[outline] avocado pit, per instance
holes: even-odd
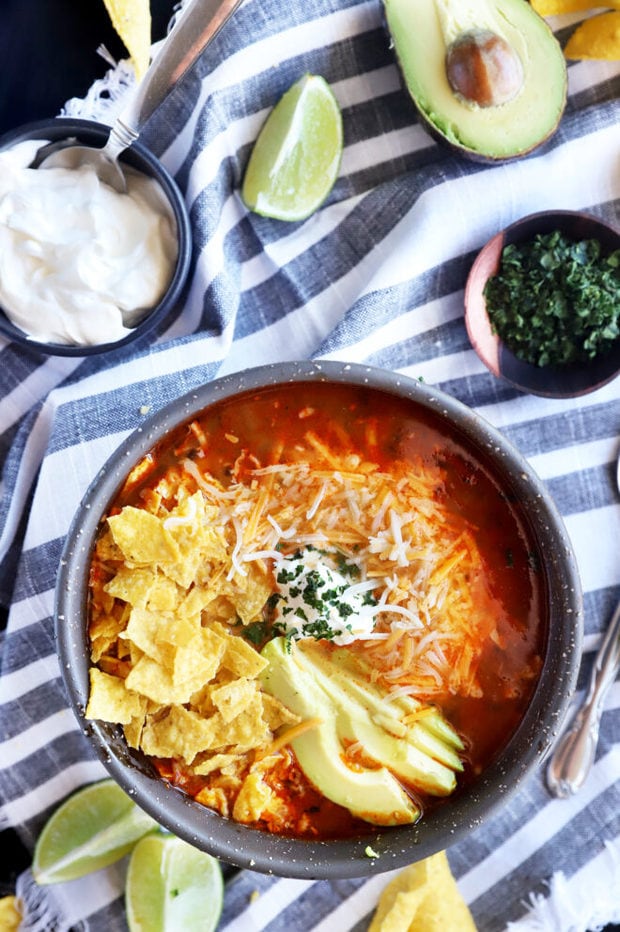
[[[461,34],[449,47],[446,56],[446,72],[449,83],[455,94],[465,102],[482,107],[491,107],[500,106],[515,98],[522,88],[524,76],[522,63],[518,55],[505,39],[487,29],[474,29]]]

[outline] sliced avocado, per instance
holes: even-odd
[[[322,723],[290,741],[300,767],[308,779],[327,798],[348,809],[355,815],[369,822],[384,825],[408,824],[416,821],[421,812],[386,768],[354,770],[347,765],[344,759],[344,750],[337,735],[337,711],[329,698],[310,674],[298,662],[298,651],[295,642],[278,638],[271,641],[263,648],[262,655],[269,663],[261,675],[262,687],[304,719],[318,717]]]
[[[372,720],[390,734],[402,738],[425,755],[455,771],[462,771],[463,765],[458,753],[464,749],[460,738],[436,707],[424,705],[412,697],[405,695],[388,700],[383,692],[372,683],[361,662],[346,651],[334,650],[328,654],[318,645],[304,641],[302,652],[314,665],[320,667],[343,691],[347,692],[363,706]]]
[[[547,140],[557,128],[566,104],[567,84],[566,62],[560,46],[544,19],[537,14],[526,0],[411,0],[384,0],[386,19],[404,81],[424,124],[431,133],[463,155],[478,161],[498,161],[525,155]]]
[[[328,654],[315,644],[303,642],[299,649],[301,664],[307,664],[310,671],[341,711],[338,724],[340,737],[361,742],[369,756],[381,762],[403,780],[426,792],[438,796],[446,796],[453,791],[456,784],[455,771],[463,770],[463,764],[455,750],[464,748],[460,738],[445,720],[437,708],[425,707],[411,698],[417,716],[409,723],[400,705],[386,700],[385,694],[375,687],[348,652],[336,650]],[[444,738],[439,738],[429,727],[436,721],[441,721]],[[423,715],[417,717],[423,707]]]

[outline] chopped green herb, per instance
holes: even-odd
[[[251,623],[242,627],[240,632],[246,640],[256,646],[260,646],[267,640],[284,633],[284,627],[280,622],[263,621]]]
[[[573,241],[558,230],[548,234],[539,234],[531,241],[518,245],[508,245],[503,249],[498,273],[487,281],[484,292],[490,321],[494,330],[518,358],[537,366],[564,365],[578,361],[588,361],[609,351],[620,335],[620,249],[605,257],[599,242],[593,239]]]

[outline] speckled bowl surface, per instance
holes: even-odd
[[[582,212],[554,210],[541,212],[522,218],[491,238],[479,253],[472,266],[465,288],[465,322],[470,342],[481,360],[495,376],[502,378],[523,392],[549,397],[566,398],[578,397],[598,389],[620,374],[620,338],[609,352],[588,362],[578,362],[562,366],[549,366],[539,367],[519,359],[493,330],[487,311],[484,291],[487,281],[498,272],[503,248],[510,244],[519,244],[532,240],[536,234],[547,234],[559,229],[573,240],[598,239],[606,256],[620,247],[620,230],[594,217]]]
[[[57,584],[55,621],[60,667],[73,710],[83,731],[111,775],[148,812],[169,830],[229,864],[290,877],[331,879],[362,876],[397,868],[446,848],[482,824],[495,811],[506,803],[528,774],[537,768],[557,735],[575,685],[582,640],[582,594],[575,560],[564,526],[545,487],[518,452],[485,420],[455,399],[426,384],[379,369],[334,362],[291,362],[251,369],[216,380],[176,400],[156,414],[123,443],[92,482],[76,514],[66,540]],[[491,467],[505,489],[519,504],[542,556],[547,595],[548,626],[542,672],[533,699],[517,731],[496,760],[473,785],[445,801],[414,826],[391,828],[350,840],[314,842],[270,835],[223,818],[162,781],[144,757],[127,747],[119,728],[83,718],[88,694],[88,656],[86,622],[89,564],[99,522],[132,467],[169,431],[212,404],[241,392],[275,384],[320,381],[361,384],[411,400],[411,404],[434,412],[459,439]],[[370,843],[379,857],[367,857],[366,848]]]
[[[170,283],[165,293],[157,305],[149,310],[129,334],[117,341],[92,345],[73,345],[42,342],[29,337],[23,330],[14,325],[0,306],[0,334],[30,351],[39,355],[72,356],[87,356],[115,351],[135,342],[148,333],[175,311],[188,275],[192,251],[192,237],[188,213],[182,194],[171,175],[151,152],[137,140],[121,157],[121,161],[155,179],[159,184],[172,209],[176,224],[178,244],[178,254]],[[53,142],[70,138],[87,145],[100,148],[106,143],[110,127],[92,121],[70,118],[53,118],[23,125],[0,136],[0,151],[25,141],[39,139]]]

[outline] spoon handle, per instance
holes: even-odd
[[[564,798],[576,793],[586,779],[594,760],[598,738],[600,720],[605,698],[620,668],[620,607],[619,603],[604,636],[595,660],[586,698],[571,727],[560,740],[552,754],[547,771],[547,787],[553,795]]]
[[[232,15],[243,0],[190,0],[181,12],[177,21],[154,58],[145,75],[114,124],[111,137],[117,137],[116,143],[120,152],[137,138],[149,117],[166,98],[175,85],[198,59],[204,50]]]

